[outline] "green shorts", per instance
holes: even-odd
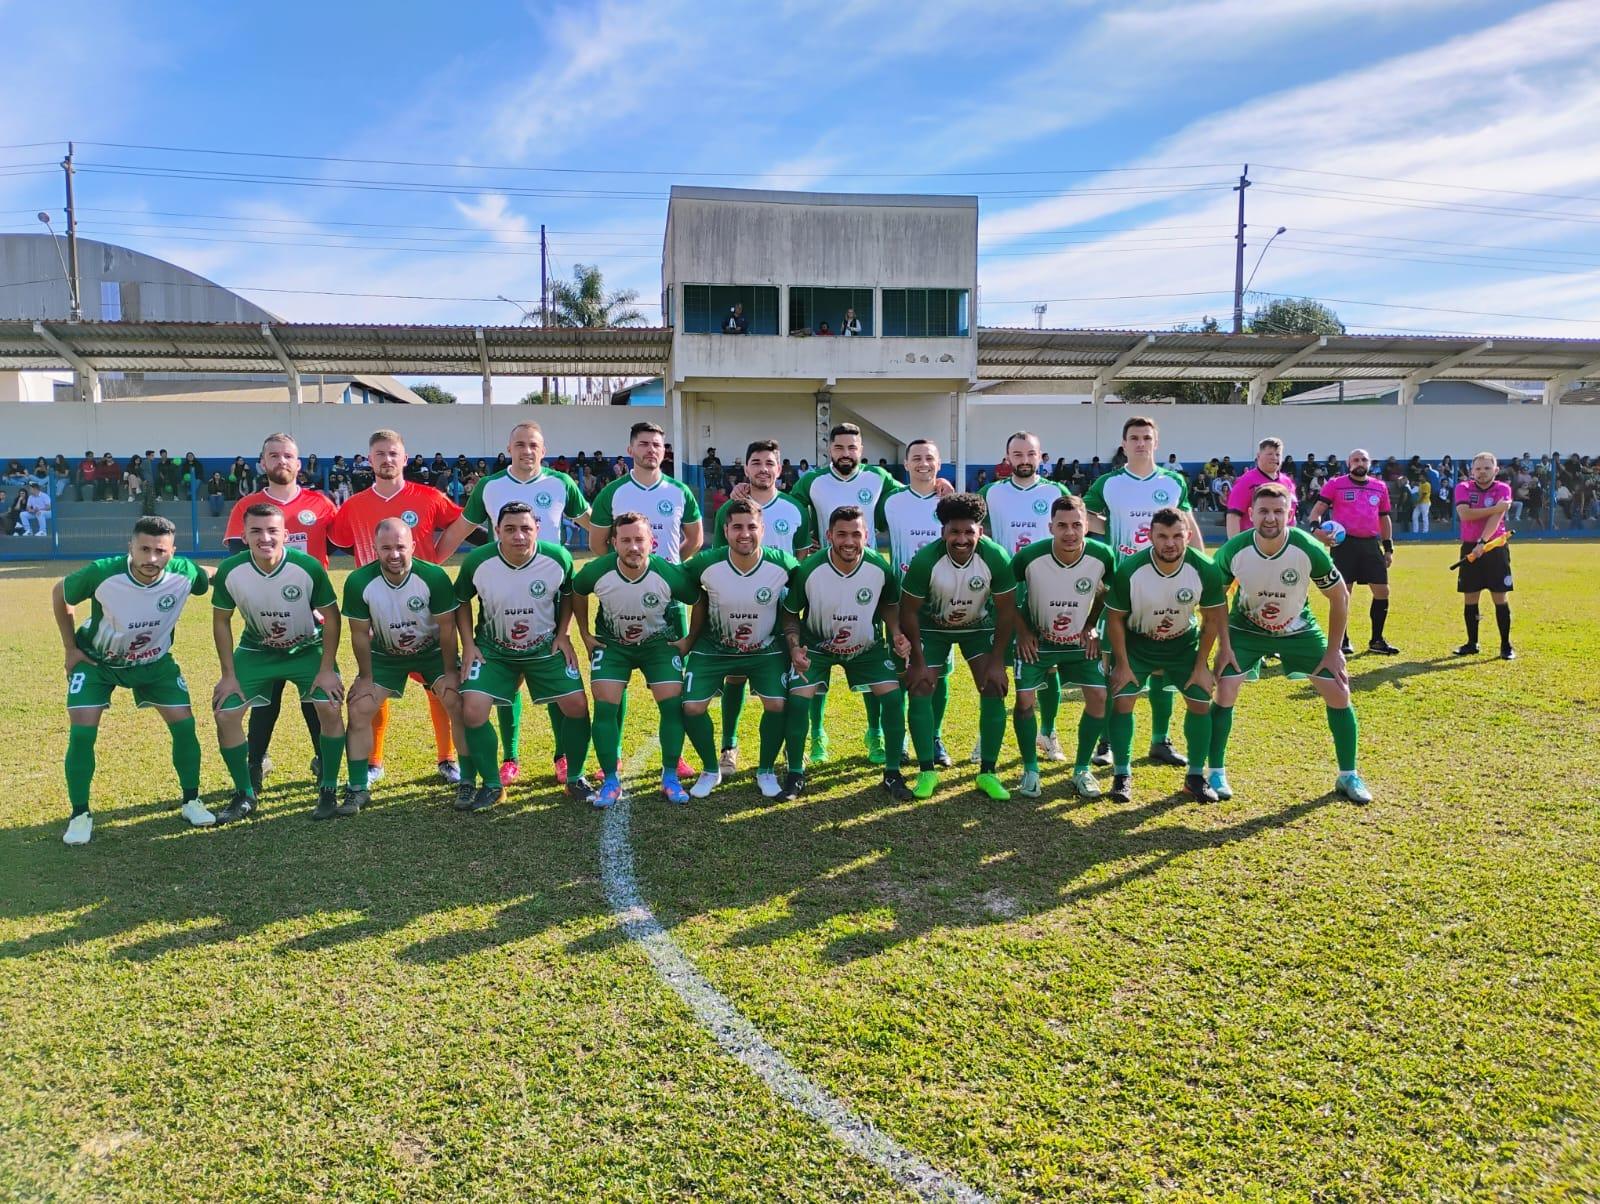
[[[328,694],[313,684],[321,668],[322,648],[319,643],[292,652],[238,648],[234,652],[235,672],[242,694],[233,694],[224,699],[217,710],[230,711],[269,705],[277,682],[292,682],[297,688],[303,702],[329,702]]]
[[[1239,668],[1237,672],[1227,670],[1218,676],[1259,681],[1262,662],[1271,656],[1281,660],[1286,676],[1292,678],[1308,678],[1314,675],[1328,648],[1326,637],[1319,627],[1313,626],[1291,635],[1275,636],[1240,629],[1230,625],[1229,636]],[[1325,671],[1319,675],[1326,679],[1333,675]]]
[[[958,649],[964,659],[969,661],[993,651],[995,632],[993,628],[963,630],[922,627],[921,640],[925,663],[942,677],[949,674],[953,663],[952,652]]]
[[[1163,689],[1199,701],[1209,700],[1209,694],[1198,686],[1185,687],[1192,673],[1199,648],[1198,636],[1161,641],[1144,639],[1130,632],[1127,637],[1128,660],[1135,679],[1116,693],[1118,697],[1136,696],[1152,689]]]
[[[639,671],[648,686],[682,681],[684,667],[683,658],[672,644],[662,639],[633,645],[619,644],[600,644],[591,656],[590,675],[592,681],[627,682],[634,671]]]
[[[569,665],[560,653],[517,659],[495,657],[480,651],[480,659],[469,669],[462,682],[461,694],[475,693],[487,695],[496,702],[510,704],[517,696],[519,687],[525,682],[532,700],[539,704],[551,703],[564,696],[584,693],[582,679],[577,669]]]
[[[747,678],[751,692],[764,699],[784,699],[789,658],[778,648],[756,653],[731,653],[703,650],[697,646],[689,652],[684,673],[684,702],[705,702],[721,692],[727,676]]]
[[[1073,687],[1106,689],[1106,678],[1100,658],[1086,659],[1079,650],[1053,649],[1040,645],[1036,661],[1031,663],[1016,659],[1014,665],[1017,691],[1034,691],[1045,685],[1053,672],[1057,673],[1063,688]]]
[[[186,707],[191,705],[190,692],[177,664],[170,653],[151,663],[136,666],[114,667],[91,661],[78,665],[68,676],[66,705],[68,709],[96,709],[110,706],[114,689],[121,687],[131,690],[136,707]]]
[[[371,658],[373,680],[378,687],[394,697],[403,696],[408,678],[414,674],[419,676],[427,688],[431,689],[433,685],[445,672],[442,652],[437,648],[430,651],[408,656],[395,657],[373,652]]]
[[[859,692],[867,692],[875,685],[882,683],[899,684],[897,666],[888,649],[880,642],[876,642],[855,655],[843,657],[813,648],[807,648],[811,666],[805,674],[789,673],[790,689],[803,688],[827,683],[835,665],[843,669],[850,689]]]

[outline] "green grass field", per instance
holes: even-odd
[[[861,705],[836,690],[830,716],[835,756],[799,803],[765,806],[746,771],[704,804],[670,810],[648,791],[649,750],[635,756],[634,851],[643,895],[698,967],[801,1070],[913,1151],[996,1200],[1594,1200],[1600,1181],[1600,546],[1519,546],[1516,662],[1453,659],[1461,624],[1445,547],[1403,548],[1390,635],[1405,655],[1354,659],[1364,773],[1378,800],[1362,810],[1332,798],[1332,745],[1311,691],[1276,678],[1246,691],[1233,732],[1233,802],[1204,809],[1176,797],[1180,771],[1138,765],[1133,806],[1068,802],[1060,789],[1070,767],[1050,767],[1043,800],[984,801],[963,763],[929,802],[894,806],[876,790],[860,749]],[[0,569],[10,690],[0,715],[0,1200],[911,1200],[913,1195],[776,1099],[703,1030],[610,913],[600,881],[597,812],[559,800],[545,773],[549,726],[536,708],[524,729],[524,782],[492,813],[456,815],[435,780],[424,704],[412,691],[389,731],[389,775],[361,817],[311,825],[306,733],[291,709],[281,723],[262,820],[213,832],[183,825],[160,721],[119,698],[100,736],[94,843],[64,848],[62,673],[43,569]],[[206,605],[186,612],[177,652],[199,699],[216,680]],[[951,701],[950,748],[971,748],[977,713],[964,675]],[[653,709],[636,683],[627,751],[653,739]],[[208,799],[224,796],[225,774],[203,719]],[[758,713],[749,707],[743,735],[748,764]]]

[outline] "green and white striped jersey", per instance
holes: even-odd
[[[693,602],[698,594],[688,583],[680,566],[672,565],[659,556],[650,556],[640,577],[629,579],[614,551],[588,561],[573,577],[573,592],[594,596],[598,603],[594,631],[601,643],[632,646],[665,640],[678,640],[684,636],[683,610],[678,602]]]
[[[1106,606],[1126,614],[1126,628],[1131,635],[1154,641],[1188,638],[1200,625],[1197,608],[1221,606],[1226,602],[1226,582],[1214,563],[1202,553],[1187,547],[1179,566],[1167,572],[1153,559],[1153,550],[1148,549],[1121,561],[1114,572]]]
[[[1009,555],[1014,555],[1029,544],[1050,538],[1050,509],[1055,500],[1070,493],[1066,486],[1052,480],[1036,477],[1034,483],[1026,489],[1016,485],[1011,477],[989,483],[979,492],[988,509],[988,522],[991,536]]]
[[[295,651],[322,645],[322,629],[314,610],[336,604],[337,596],[328,574],[319,561],[290,547],[277,566],[268,573],[257,566],[249,550],[222,561],[213,578],[213,609],[238,610],[244,619],[244,630],[238,646],[248,650]]]
[[[641,512],[650,524],[653,535],[653,552],[672,564],[681,562],[682,525],[701,521],[701,512],[693,491],[680,480],[664,475],[654,485],[646,486],[639,483],[631,472],[609,483],[597,496],[590,519],[596,527],[610,528],[617,513]]]
[[[681,566],[687,582],[706,597],[707,606],[706,636],[723,652],[762,652],[772,647],[777,633],[780,607],[791,572],[797,567],[794,558],[778,550],[762,547],[760,561],[748,572],[742,572],[732,563],[730,548],[706,549]]]
[[[510,564],[500,553],[498,542],[474,550],[461,566],[453,589],[458,602],[478,598],[474,639],[479,649],[514,659],[539,657],[551,653],[562,595],[570,593],[574,566],[569,554],[561,545],[541,540],[536,542],[533,555],[521,567]]]
[[[1105,519],[1107,528],[1106,537],[1118,559],[1134,555],[1148,548],[1151,518],[1158,510],[1169,507],[1182,511],[1191,510],[1187,482],[1181,474],[1164,467],[1156,467],[1149,476],[1140,477],[1123,467],[1098,476],[1085,493],[1084,500],[1089,512]]]
[[[1229,621],[1230,628],[1275,636],[1287,636],[1320,628],[1308,601],[1311,588],[1326,589],[1342,580],[1323,544],[1303,530],[1290,527],[1283,547],[1270,557],[1259,550],[1255,529],[1247,529],[1225,543],[1217,552],[1214,563],[1225,583],[1236,581],[1238,585]]]
[[[782,491],[776,491],[772,501],[757,504],[761,508],[764,530],[762,544],[791,555],[817,541],[813,535],[809,510]],[[729,507],[732,503],[731,499],[716,512],[709,547],[727,547],[724,529]]]
[[[68,575],[63,581],[64,601],[72,606],[91,600],[90,616],[79,626],[74,636],[77,647],[98,664],[114,667],[127,667],[152,663],[170,652],[175,629],[188,597],[206,594],[210,582],[204,570],[184,557],[172,556],[161,576],[146,587],[132,576],[127,555],[98,559]]]
[[[1057,558],[1052,537],[1027,545],[1013,558],[1011,568],[1017,583],[1017,603],[1024,620],[1043,644],[1063,649],[1081,645],[1090,613],[1112,576],[1113,559],[1110,549],[1098,540],[1088,538],[1074,561],[1067,562]]]
[[[901,583],[901,593],[923,599],[918,618],[924,626],[941,629],[991,629],[995,623],[993,596],[1014,592],[1016,585],[1009,558],[999,544],[980,535],[975,550],[965,563],[958,563],[950,556],[942,539],[929,544],[913,557]]]
[[[903,576],[916,553],[942,536],[942,526],[935,512],[939,497],[937,493],[921,494],[909,487],[881,497],[878,504],[875,525],[888,533],[890,561],[897,575]]]
[[[492,528],[501,508],[511,501],[524,501],[531,507],[538,521],[538,538],[555,543],[561,542],[563,520],[587,513],[590,508],[573,478],[564,473],[541,466],[539,474],[525,481],[518,478],[508,469],[495,472],[480,479],[473,489],[464,508],[465,518],[477,525]]]
[[[800,478],[791,495],[810,509],[814,529],[820,536],[826,532],[832,512],[841,506],[852,505],[859,506],[868,520],[867,547],[876,548],[875,517],[880,498],[900,491],[905,488],[879,465],[861,465],[848,477],[840,478],[830,465],[813,468]]]
[[[801,619],[808,647],[840,657],[850,657],[863,651],[879,639],[878,611],[884,600],[897,603],[900,592],[896,576],[887,561],[873,551],[865,550],[861,559],[849,573],[842,571],[825,548],[808,557],[790,576],[784,608]]]
[[[437,565],[414,558],[411,570],[398,585],[389,581],[376,561],[352,572],[344,583],[342,612],[346,619],[370,623],[372,650],[386,656],[409,656],[434,650],[440,646],[439,616],[455,612],[457,602],[448,572]]]

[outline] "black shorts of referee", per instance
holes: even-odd
[[[1462,564],[1458,570],[1457,589],[1459,593],[1473,593],[1483,591],[1494,593],[1508,593],[1514,590],[1509,546],[1504,544],[1482,554],[1475,562]],[[1459,555],[1464,559],[1477,545],[1473,542],[1461,542]]]
[[[1345,540],[1331,548],[1331,555],[1336,568],[1349,585],[1388,585],[1388,566],[1385,562],[1381,540],[1378,536],[1364,537],[1347,536]]]

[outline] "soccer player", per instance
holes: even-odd
[[[570,555],[560,544],[538,540],[538,519],[527,501],[506,502],[496,518],[496,542],[474,549],[461,566],[454,586],[459,605],[456,627],[461,643],[463,721],[472,771],[481,784],[470,798],[458,790],[456,809],[477,811],[493,806],[505,796],[495,768],[495,736],[487,725],[493,704],[509,704],[524,682],[536,704],[556,703],[564,716],[557,733],[568,761],[569,775],[565,788],[569,796],[588,801],[595,791],[582,775],[591,729],[587,700],[570,637],[573,565]],[[474,626],[472,600],[478,599],[477,621]]]
[[[409,677],[417,677],[441,707],[464,748],[455,625],[457,603],[448,571],[416,554],[414,528],[402,517],[387,517],[378,522],[373,539],[375,559],[349,575],[344,586],[342,614],[347,623],[359,674],[347,693],[347,787],[342,813],[355,814],[369,801],[369,760],[373,752],[374,722],[390,698],[402,697]],[[455,778],[458,796],[474,789]]]
[[[776,487],[782,464],[781,449],[777,440],[756,440],[748,445],[744,462],[747,487],[741,495],[759,506],[763,516],[763,544],[798,558],[816,544],[809,507],[802,505]],[[726,680],[721,701],[721,748],[719,770],[725,776],[737,770],[737,728],[745,697],[745,681],[730,677]],[[713,520],[711,547],[727,546],[723,533],[729,501],[718,512]]]
[[[1040,439],[1031,432],[1017,431],[1007,439],[1005,457],[1013,475],[988,483],[979,492],[987,507],[990,536],[1012,557],[1033,542],[1050,540],[1052,528],[1052,502],[1071,492],[1066,486],[1040,475],[1042,455]],[[1046,672],[1037,686],[1037,749],[1054,761],[1067,760],[1056,734],[1056,719],[1061,697],[1061,682],[1054,672]],[[1028,715],[1035,714],[1030,690]]]
[[[937,786],[932,693],[937,677],[949,673],[952,649],[960,649],[980,694],[980,770],[975,783],[989,798],[1002,801],[1010,797],[995,771],[1006,725],[1005,696],[1007,689],[1005,657],[1016,628],[1015,584],[1008,558],[998,544],[981,535],[986,506],[978,495],[962,492],[942,499],[935,510],[941,524],[941,538],[917,552],[901,582],[901,628],[909,644],[905,680],[910,696],[908,720],[920,770],[913,792],[916,798],[929,798]]]
[[[1509,547],[1504,544],[1484,552],[1484,544],[1507,533],[1505,517],[1513,501],[1510,484],[1497,480],[1498,460],[1491,452],[1479,452],[1473,459],[1469,478],[1456,484],[1454,499],[1461,529],[1461,558],[1477,552],[1477,559],[1458,568],[1457,591],[1463,595],[1466,642],[1455,651],[1456,656],[1478,654],[1479,602],[1482,591],[1490,591],[1500,637],[1500,659],[1511,660],[1517,656],[1511,642],[1511,614],[1508,594],[1514,590]]]
[[[882,467],[864,463],[864,446],[861,428],[853,423],[839,423],[829,430],[828,465],[819,465],[800,477],[793,491],[794,498],[810,508],[814,530],[824,531],[829,516],[842,505],[858,505],[865,514],[875,514],[880,500],[905,488]],[[829,745],[825,724],[826,688],[819,690],[811,705],[811,765],[826,761]],[[886,763],[878,696],[869,693],[865,697],[867,717],[865,740],[870,763]],[[876,532],[870,531],[866,547],[876,549]]]
[[[335,504],[318,490],[301,487],[297,482],[301,464],[295,439],[283,432],[269,434],[262,444],[258,467],[268,483],[261,489],[240,497],[233,507],[225,530],[225,543],[235,553],[246,550],[244,519],[249,506],[264,504],[277,506],[284,514],[286,547],[312,557],[326,570],[329,554],[327,536],[337,512]],[[281,679],[275,682],[268,702],[250,711],[248,763],[255,790],[259,792],[263,778],[271,764],[268,751],[279,714],[285,682]],[[301,712],[313,750],[319,747],[321,727],[314,705],[302,700]],[[313,776],[321,776],[315,751],[312,764]]]
[[[1233,797],[1226,775],[1225,756],[1237,697],[1246,680],[1258,680],[1261,663],[1269,657],[1278,657],[1290,678],[1307,678],[1325,703],[1327,722],[1333,736],[1339,773],[1334,791],[1355,803],[1367,804],[1373,797],[1357,771],[1358,725],[1340,644],[1347,622],[1348,592],[1324,545],[1293,525],[1292,497],[1284,486],[1269,482],[1258,486],[1249,507],[1252,527],[1225,542],[1214,561],[1225,585],[1239,584],[1228,623],[1220,639],[1216,658],[1217,686],[1210,751],[1208,784],[1221,800]],[[1313,584],[1329,601],[1328,633],[1325,637],[1309,605],[1309,593]]]
[[[1184,515],[1187,542],[1198,551],[1204,552],[1204,540],[1190,503],[1187,481],[1181,473],[1156,464],[1160,433],[1155,420],[1138,414],[1123,422],[1122,447],[1126,460],[1123,466],[1096,478],[1084,495],[1092,532],[1105,534],[1117,563],[1148,548],[1153,513],[1169,506]],[[1150,691],[1151,735],[1148,758],[1157,763],[1183,767],[1187,762],[1173,747],[1169,736],[1173,701],[1167,690]],[[1097,750],[1097,763],[1110,764],[1112,760],[1108,739]]]
[[[950,484],[939,476],[942,465],[939,447],[929,439],[915,439],[907,446],[904,462],[908,483],[908,488],[879,496],[875,526],[887,533],[889,541],[889,559],[897,578],[903,577],[916,553],[942,536],[942,526],[936,514],[936,507],[941,497],[950,492]],[[948,675],[940,675],[932,697],[935,726],[935,765],[947,769],[952,763],[942,738],[949,691]]]
[[[1251,500],[1256,489],[1263,484],[1270,483],[1283,488],[1288,494],[1290,522],[1294,521],[1298,511],[1296,487],[1291,475],[1279,473],[1283,457],[1283,442],[1274,436],[1260,439],[1254,465],[1238,475],[1227,496],[1225,521],[1227,534],[1230,539],[1251,526]]]
[[[1183,729],[1188,753],[1184,790],[1199,802],[1216,802],[1219,796],[1201,771],[1210,752],[1212,733],[1211,698],[1216,686],[1209,660],[1225,629],[1226,584],[1213,562],[1189,543],[1188,517],[1170,505],[1151,514],[1145,548],[1119,562],[1112,577],[1107,602],[1106,636],[1111,650],[1113,781],[1111,796],[1117,802],[1131,802],[1131,758],[1134,700],[1147,689],[1182,693],[1187,709]]]
[[[222,673],[212,697],[221,754],[232,778],[235,794],[217,817],[218,824],[232,822],[255,813],[259,805],[251,775],[242,719],[246,709],[268,705],[279,682],[294,682],[302,701],[313,704],[319,721],[319,794],[312,818],[325,820],[340,812],[336,789],[346,740],[341,705],[345,694],[337,672],[340,613],[334,588],[324,567],[314,558],[289,546],[284,512],[272,503],[255,503],[243,514],[244,536],[249,549],[222,562],[213,579],[213,635]],[[243,613],[244,629],[236,649],[231,624],[236,609]]]
[[[182,792],[181,816],[193,826],[211,826],[216,818],[200,801],[201,754],[186,680],[171,653],[174,631],[189,596],[205,594],[210,582],[204,569],[175,554],[176,527],[168,518],[152,515],[136,519],[127,554],[94,561],[57,582],[52,591],[52,609],[64,645],[69,733],[64,769],[72,814],[63,840],[70,846],[89,843],[93,828],[90,800],[99,725],[117,687],[131,690],[136,707],[153,707],[169,728],[172,761]],[[78,627],[74,607],[90,601],[90,616]]]
[[[1026,797],[1040,796],[1038,723],[1034,699],[1051,683],[1081,689],[1085,706],[1079,722],[1071,788],[1082,798],[1095,799],[1101,794],[1090,767],[1094,748],[1106,725],[1106,681],[1101,661],[1097,626],[1113,566],[1113,554],[1102,542],[1088,537],[1088,516],[1082,499],[1061,494],[1050,504],[1048,538],[1025,544],[1009,565],[1016,584],[1016,696],[1012,718],[1024,767],[1019,792]]]
[[[914,798],[900,771],[905,737],[905,701],[890,647],[904,660],[911,648],[899,625],[899,587],[891,565],[875,552],[866,549],[867,523],[864,508],[848,504],[832,512],[826,534],[826,546],[806,559],[791,574],[783,606],[785,635],[791,666],[787,727],[790,768],[781,797],[787,800],[799,797],[804,791],[803,756],[812,697],[836,664],[844,670],[849,688],[877,695],[884,724],[886,763],[881,785],[891,798],[902,802]],[[887,629],[890,645],[883,643],[882,630]]]
[[[763,546],[763,512],[750,500],[736,500],[725,507],[724,547],[705,550],[682,565],[687,584],[699,593],[690,624],[691,640],[684,679],[684,726],[705,769],[689,792],[695,798],[706,798],[721,781],[715,735],[708,712],[711,699],[724,688],[724,679],[731,674],[745,679],[763,704],[756,783],[764,797],[777,798],[783,790],[776,776],[776,760],[785,740],[785,675],[787,659],[777,637],[782,599],[791,573],[797,566],[793,556]],[[800,751],[790,748],[791,771]]]
[[[539,423],[522,420],[509,432],[507,447],[508,467],[482,477],[470,493],[465,508],[440,537],[438,561],[443,562],[474,532],[485,529],[492,540],[493,517],[508,501],[521,500],[532,505],[542,539],[561,544],[566,519],[590,531],[589,505],[572,476],[543,466],[546,444]],[[497,725],[500,733],[502,757],[500,776],[502,785],[509,786],[520,778],[520,732],[522,705],[520,692],[510,707],[497,707]],[[547,709],[556,738],[555,776],[558,784],[566,784],[566,765],[561,756],[560,710],[553,705]]]
[[[640,512],[624,511],[612,514],[610,551],[587,562],[573,580],[578,631],[591,656],[590,681],[594,700],[593,745],[604,778],[592,801],[596,807],[611,807],[623,797],[619,773],[622,734],[620,708],[631,674],[638,670],[660,709],[661,788],[669,803],[684,805],[690,800],[678,772],[684,740],[682,703],[684,658],[688,649],[681,602],[693,602],[698,595],[688,584],[681,568],[651,553],[652,533],[648,519]],[[591,634],[589,597],[598,601],[598,616]]]
[[[442,562],[439,543],[462,513],[461,508],[433,486],[403,478],[408,457],[402,437],[392,429],[380,429],[370,435],[368,457],[374,480],[371,485],[355,494],[341,507],[328,532],[329,543],[353,552],[358,568],[369,566],[378,558],[377,535],[380,523],[392,517],[400,520],[413,532],[413,559],[435,564]],[[435,739],[438,771],[446,783],[459,784],[460,778],[449,710],[428,682],[428,702]],[[383,777],[384,747],[389,715],[388,694],[384,695],[372,722],[369,782]]]
[[[1392,564],[1394,546],[1389,491],[1382,480],[1371,475],[1371,457],[1365,449],[1352,449],[1347,458],[1348,473],[1328,479],[1310,511],[1308,525],[1317,528],[1331,507],[1332,519],[1345,527],[1346,540],[1331,547],[1332,560],[1353,595],[1355,585],[1367,584],[1371,594],[1370,611],[1371,633],[1368,650],[1390,656],[1400,651],[1384,639],[1384,631],[1389,605],[1388,571]],[[1353,652],[1347,633],[1341,650],[1347,657]]]

